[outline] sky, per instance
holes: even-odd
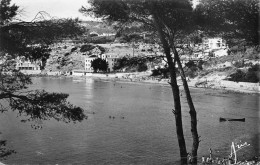
[[[11,0],[11,4],[15,3],[18,6],[23,10],[22,16],[20,17],[19,18],[25,21],[29,21],[33,20],[33,19],[39,11],[45,11],[51,15],[51,17],[66,18],[74,18],[78,17],[79,19],[86,20],[90,20],[91,18],[85,16],[78,11],[81,7],[82,6],[87,6],[88,4],[88,0]]]

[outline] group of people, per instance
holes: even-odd
[[[225,158],[221,159],[217,157],[214,159],[213,160],[212,154],[212,150],[213,149],[209,148],[209,153],[210,153],[209,157],[206,157],[202,156],[202,163],[203,165],[206,164],[211,164],[215,163],[213,164],[224,165],[230,165],[234,164],[234,161],[230,155],[228,158]]]

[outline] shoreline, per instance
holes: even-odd
[[[62,75],[45,75],[41,74],[37,75],[32,75],[32,77],[39,78],[45,77],[52,78],[65,78],[82,79],[93,78],[91,79],[110,81],[114,81],[130,83],[139,83],[143,84],[145,83],[150,84],[169,85],[169,79],[163,79],[150,76],[150,72],[143,72],[139,73],[112,73],[107,74],[99,73],[94,73],[84,76],[78,76],[68,75],[70,76]],[[212,79],[200,78],[202,79],[196,78],[194,79],[188,79],[187,81],[189,88],[200,89],[204,89],[223,90],[229,92],[237,93],[254,94],[260,94],[260,88],[259,83],[237,82],[229,81],[221,79],[216,80]],[[183,89],[183,85],[180,77],[178,77],[177,80],[178,85]]]
[[[187,79],[189,88],[198,89],[206,89],[219,90],[223,90],[229,92],[235,93],[254,94],[260,94],[260,88],[259,83],[258,83],[236,82],[224,80],[214,81],[201,80],[191,79],[192,80],[188,80]],[[106,81],[114,81],[130,83],[136,84],[134,83],[149,84],[165,85],[163,86],[169,85],[169,79],[162,79],[147,77],[146,79],[140,78],[124,78],[106,77],[94,76],[84,76],[80,77],[76,76],[68,76],[76,79],[78,78],[82,79],[91,78]],[[181,89],[183,89],[183,85],[181,79],[180,81],[180,78],[176,80]]]

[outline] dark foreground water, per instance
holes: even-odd
[[[6,139],[8,147],[17,151],[17,153],[12,155],[2,162],[9,164],[149,164],[178,164],[179,154],[175,128],[175,121],[172,113],[173,103],[171,90],[169,86],[146,84],[135,84],[120,82],[94,80],[90,79],[82,80],[77,80],[69,78],[65,79],[37,78],[32,88],[41,88],[50,91],[63,92],[71,94],[69,98],[71,102],[84,108],[89,118],[81,123],[73,124],[67,124],[51,120],[42,123],[43,129],[39,130],[32,129],[30,125],[34,123],[21,123],[19,118],[16,118],[16,112],[0,114],[0,123],[1,139]],[[259,96],[255,95],[235,94],[206,89],[192,89],[192,95],[198,115],[198,130],[201,137],[201,141],[198,153],[199,157],[208,155],[210,147],[213,151],[213,156],[226,157],[230,152],[230,147],[232,142],[245,146],[238,153],[240,160],[259,154],[259,141],[258,136],[260,131]],[[188,152],[191,148],[190,119],[186,102],[184,95],[182,96],[183,110],[183,123],[186,142]],[[246,122],[219,122],[219,117],[223,117],[246,118]],[[114,115],[115,119],[109,118]]]

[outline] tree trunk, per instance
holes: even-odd
[[[185,74],[182,67],[178,53],[175,47],[173,47],[174,55],[175,60],[176,60],[180,73],[184,88],[188,104],[190,109],[189,114],[190,112],[191,122],[191,130],[193,141],[192,149],[191,154],[191,160],[192,164],[197,164],[197,152],[199,145],[199,138],[197,130],[197,116],[196,112],[192,99],[189,89]]]
[[[180,151],[181,161],[182,164],[187,164],[187,154],[186,145],[183,132],[182,118],[181,105],[180,98],[179,87],[177,83],[176,77],[176,73],[175,68],[173,69],[169,65],[171,81],[170,83],[172,88],[173,97],[174,101],[174,106],[175,110],[173,110],[173,112],[175,116],[176,132],[177,134]],[[173,62],[168,62],[168,64],[172,63],[173,65]]]
[[[177,135],[180,152],[181,162],[181,164],[187,164],[187,153],[185,140],[183,132],[182,120],[181,105],[180,98],[179,87],[177,83],[176,76],[176,71],[172,57],[170,51],[171,51],[170,46],[166,40],[166,36],[164,34],[162,30],[162,28],[156,15],[154,15],[154,20],[156,27],[157,31],[158,31],[161,42],[163,46],[164,51],[166,55],[167,60],[169,67],[171,81],[170,84],[172,88],[173,97],[174,101],[174,108],[173,112],[175,116],[176,131]]]

